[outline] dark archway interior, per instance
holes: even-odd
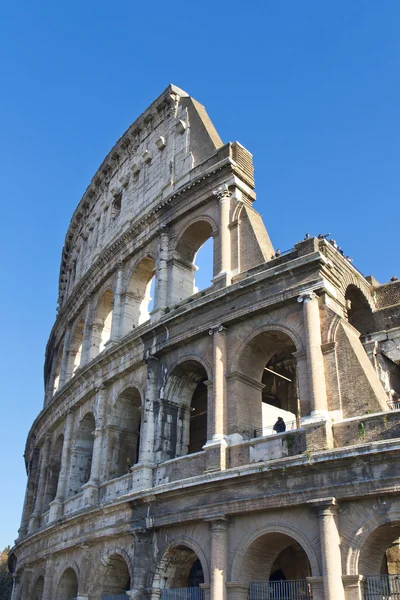
[[[204,572],[200,561],[195,552],[186,546],[181,545],[168,550],[161,563],[159,576],[161,580],[162,587],[172,589],[193,587],[197,587],[204,582]]]
[[[275,532],[271,532],[261,536],[254,541],[247,550],[242,563],[240,580],[244,583],[276,581],[285,580],[302,580],[311,575],[311,568],[309,560],[305,551],[298,542],[286,534]]]
[[[360,553],[358,570],[360,574],[364,575],[391,574],[400,574],[400,523],[395,522],[378,527],[368,538],[362,547]]]
[[[129,570],[126,562],[122,556],[115,554],[108,558],[108,561],[103,580],[103,594],[112,595],[118,595],[123,594],[131,589],[131,583]]]
[[[78,595],[78,582],[77,577],[75,571],[71,568],[67,568],[64,572],[62,576],[58,585],[57,592],[57,600],[74,600]]]

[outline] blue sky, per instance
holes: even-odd
[[[27,432],[43,401],[42,373],[45,344],[55,317],[59,261],[65,233],[73,210],[104,156],[130,124],[170,82],[180,86],[205,105],[224,142],[238,140],[254,154],[258,200],[255,206],[263,216],[275,247],[285,251],[305,235],[330,232],[364,274],[373,274],[382,283],[399,274],[399,173],[400,39],[399,35],[400,5],[399,0],[269,1],[140,2],[92,0],[61,2],[4,2],[0,24],[0,148],[2,291],[0,299],[3,322],[1,417],[0,423],[2,491],[0,498],[0,549],[16,538],[26,480],[22,456]]]

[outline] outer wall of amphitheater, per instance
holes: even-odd
[[[57,317],[46,349],[44,405],[29,434],[25,453],[28,481],[19,535],[9,559],[14,581],[12,600],[120,600],[127,597],[151,600],[249,600],[273,599],[354,600],[398,597],[400,502],[398,489],[400,437],[400,281],[380,285],[373,277],[364,277],[344,256],[334,240],[307,236],[286,253],[275,251],[259,214],[252,208],[255,199],[252,155],[238,142],[223,144],[202,105],[171,84],[129,128],[102,163],[72,217],[62,254]],[[196,255],[206,242],[213,251],[212,280],[206,289],[196,289]]]

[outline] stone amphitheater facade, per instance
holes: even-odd
[[[96,173],[74,213],[65,239],[60,272],[58,313],[46,349],[44,406],[29,432],[25,453],[28,481],[19,536],[9,558],[14,580],[12,600],[98,600],[102,598],[239,600],[269,598],[328,600],[361,600],[372,575],[392,584],[399,567],[395,544],[400,535],[400,435],[398,395],[400,391],[400,281],[383,284],[358,272],[333,240],[308,235],[283,254],[273,248],[261,218],[252,206],[255,199],[252,155],[238,142],[223,144],[202,105],[171,84],[117,142]],[[213,244],[213,281],[209,288],[195,291],[195,254],[209,238]],[[278,415],[285,417],[286,431],[272,430]]]

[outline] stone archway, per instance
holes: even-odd
[[[74,600],[78,595],[78,577],[74,569],[69,566],[62,574],[58,583],[57,588],[56,596],[57,600]]]

